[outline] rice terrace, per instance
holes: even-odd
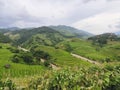
[[[120,90],[120,11],[120,0],[22,0],[0,0],[0,90]]]

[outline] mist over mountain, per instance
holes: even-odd
[[[120,31],[118,31],[114,33],[117,35],[120,36]]]

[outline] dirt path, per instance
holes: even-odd
[[[52,63],[50,63],[50,66],[53,68],[51,69],[58,70],[61,68],[56,65]],[[44,63],[46,61],[44,59],[40,59],[42,60],[40,61]]]
[[[52,68],[52,69],[57,70],[61,68],[52,63],[50,63],[50,64]],[[26,49],[19,46],[18,45],[18,49],[21,50],[26,51],[24,52],[28,52],[30,51]],[[40,61],[44,63],[46,61],[44,59],[40,59],[42,60]]]
[[[26,52],[28,52],[30,51],[26,49],[19,46],[18,45],[18,49]]]
[[[52,69],[57,70],[59,70],[61,68],[57,66],[56,65],[51,63],[50,66],[51,64]]]
[[[101,65],[101,64],[93,60],[91,60],[82,56],[75,54],[71,53],[71,55],[77,58],[80,58],[81,59],[89,62],[97,65]]]

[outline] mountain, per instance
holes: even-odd
[[[16,27],[7,27],[9,28],[4,28],[11,31],[17,30],[20,30],[20,28]]]
[[[15,27],[10,27],[8,28],[0,28],[0,32],[3,33],[5,33],[11,31],[21,30],[21,28]]]
[[[88,40],[91,40],[93,45],[100,45],[98,46],[103,47],[106,43],[107,45],[109,41],[118,41],[119,39],[116,34],[112,33],[106,33],[98,35],[88,38]]]
[[[29,45],[37,45],[35,44],[44,45],[52,46],[54,45],[61,41],[63,41],[66,37],[59,32],[55,30],[48,27],[43,26],[45,27],[34,28],[29,30],[27,29],[18,30],[9,32],[9,36],[11,37],[15,37],[14,40],[14,44],[19,45],[26,45],[24,46]]]
[[[118,31],[114,33],[117,35],[120,36],[120,31]]]
[[[0,28],[0,33],[5,33],[9,31],[8,29]]]
[[[98,41],[99,39],[108,40],[112,40],[110,41],[115,40],[118,38],[116,34],[114,33],[106,33],[98,35],[88,38],[88,40],[93,40]]]
[[[7,36],[3,35],[5,34],[0,33],[0,43],[7,43],[11,42],[11,39]]]
[[[79,30],[75,28],[68,26],[63,25],[60,25],[56,26],[48,26],[51,28],[58,31],[62,34],[68,37],[74,37],[83,38],[87,38],[91,36],[93,36],[93,34],[87,32],[82,30]]]
[[[36,28],[30,28],[29,30],[29,28],[17,30],[10,30],[4,34],[8,36],[14,41],[15,46],[16,45],[25,45],[23,46],[30,45],[34,45],[38,44],[43,45],[53,46],[62,41],[66,39],[75,38],[86,38],[91,36],[93,35],[89,33],[84,31],[80,30],[67,26],[60,25],[58,26],[48,26],[50,27],[45,26]]]

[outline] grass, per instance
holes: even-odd
[[[119,58],[116,57],[120,56],[120,47],[119,49],[120,45],[120,42],[109,42],[108,44],[104,45],[105,46],[101,48],[98,46],[94,45],[93,46],[91,42],[86,40],[87,41],[78,39],[72,39],[74,40],[65,41],[57,45],[59,46],[59,47],[64,49],[64,45],[67,43],[71,44],[70,45],[73,49],[73,51],[72,52],[77,54],[91,59],[94,60],[101,62],[107,58],[110,58],[112,62],[113,61],[118,61]]]
[[[71,55],[71,54],[61,49],[56,49],[52,47],[46,46],[40,46],[38,49],[42,50],[49,53],[55,60],[56,58],[55,63],[56,64],[62,67],[71,66],[82,66],[86,67],[87,65],[87,67],[93,65],[91,64],[90,63],[76,58],[72,56]]]
[[[0,76],[4,78],[9,77],[23,77],[27,76],[40,75],[42,73],[43,73],[47,70],[49,69],[41,65],[33,65],[19,64],[11,62],[11,59],[14,54],[15,53],[12,53],[6,48],[11,47],[9,44],[0,44],[1,47],[2,45],[2,48],[0,50]],[[86,67],[91,66],[93,65],[88,62],[75,58],[70,55],[71,54],[65,51],[60,49],[56,49],[52,47],[46,46],[41,46],[39,47],[42,51],[43,50],[49,53],[50,53],[51,56],[55,59],[56,59],[55,64],[59,66],[59,67],[74,66],[81,66],[84,67],[82,66]],[[10,68],[8,69],[7,70],[4,66],[8,64],[10,64]]]
[[[2,45],[2,48],[0,50],[0,76],[4,78],[9,77],[20,77],[28,75],[30,76],[38,74],[41,74],[46,68],[42,66],[38,65],[33,65],[29,66],[31,65],[19,64],[13,63],[11,62],[11,58],[14,54],[10,52],[7,48],[11,46],[8,44],[0,44],[1,47]],[[10,69],[7,69],[3,66],[7,64],[10,64],[11,68],[10,66]]]

